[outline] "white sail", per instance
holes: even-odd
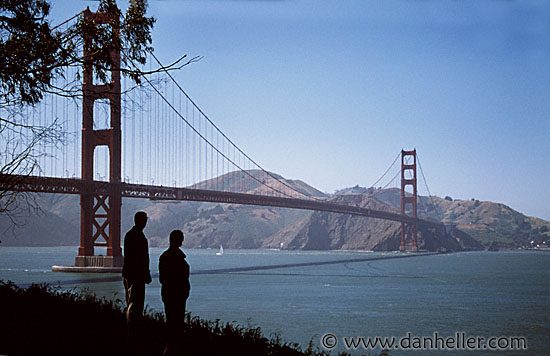
[[[219,252],[218,252],[215,254],[219,256],[223,255],[224,251],[223,253],[223,247],[221,244],[220,247]]]

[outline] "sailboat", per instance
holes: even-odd
[[[224,251],[223,253],[223,247],[224,246],[220,245],[220,248],[218,252],[216,252],[216,255],[219,256],[223,255]]]

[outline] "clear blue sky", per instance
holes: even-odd
[[[326,192],[354,185],[370,186],[384,171],[400,150],[416,147],[433,194],[463,199],[473,198],[504,203],[526,214],[550,220],[550,1],[370,1],[364,0],[222,1],[149,1],[149,11],[157,20],[153,37],[157,55],[166,63],[183,54],[205,57],[177,73],[178,80],[221,129],[265,168],[289,178],[302,180]],[[55,0],[52,12],[54,20],[66,18],[88,6],[95,9],[97,2]],[[126,8],[126,2],[119,1],[119,7]]]

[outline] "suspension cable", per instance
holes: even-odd
[[[391,178],[391,180],[382,187],[380,189],[373,191],[373,193],[367,195],[367,198],[373,198],[378,194],[382,192],[385,189],[391,184],[392,184],[401,172],[402,171],[398,170],[395,175]],[[401,153],[400,151],[392,163],[386,171],[370,188],[375,188],[375,186],[378,182],[382,180],[382,179],[391,169],[395,164],[399,157]]]
[[[244,172],[250,177],[255,180],[259,183],[277,192],[290,198],[294,198],[292,196],[284,192],[278,190],[266,184],[249,173],[250,172],[245,171],[238,165],[226,155],[217,148],[200,133],[196,128],[191,125],[187,119],[180,114],[176,109],[168,100],[153,84],[145,75],[144,77],[145,79],[151,87],[167,104],[199,137],[215,150],[223,157],[229,162],[239,169]],[[139,70],[137,66],[132,62],[132,65],[138,70]],[[295,191],[307,197],[306,195],[298,191],[294,190]]]
[[[398,153],[394,160],[391,164],[386,170],[380,178],[373,184],[369,187],[374,188],[375,186],[375,185],[379,183],[391,169],[393,166],[397,161],[401,153]]]
[[[61,23],[57,25],[50,29],[52,30],[52,31],[69,22],[82,14],[85,11],[81,11],[70,18]]]
[[[436,211],[436,212],[438,215],[438,217],[440,217],[439,212],[433,200],[433,198],[430,191],[422,168],[418,154],[418,152],[416,155],[418,162],[419,167],[427,190],[428,192],[429,197],[432,204],[432,205]]]
[[[157,57],[151,52],[152,57],[155,59],[158,64],[175,84],[178,88],[193,105],[204,117],[221,135],[245,157],[253,163],[253,164],[270,177],[295,192],[307,198],[318,200],[323,200],[316,197],[308,195],[304,193],[299,191],[285,182],[276,177],[257,163],[249,156],[236,145],[232,140],[227,137],[223,131],[217,127],[214,123],[191,98],[179,84],[175,79],[163,65]],[[266,184],[262,184],[269,188],[272,188]],[[243,169],[239,167],[239,169]],[[277,190],[273,188],[272,189]]]
[[[388,183],[379,190],[371,195],[371,197],[372,197],[377,194],[377,193],[382,191],[388,187],[398,176],[400,173],[400,171],[398,171]]]

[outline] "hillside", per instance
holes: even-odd
[[[174,229],[182,229],[186,236],[184,248],[218,248],[221,244],[226,248],[280,248],[291,249],[337,249],[392,250],[398,249],[400,237],[400,223],[347,215],[279,208],[191,202],[168,202],[125,198],[122,207],[122,234],[133,225],[133,214],[140,209],[146,211],[150,218],[146,231],[151,247],[163,247],[168,245],[167,235]],[[419,196],[418,213],[420,217],[456,225],[454,239],[437,236],[432,231],[420,230],[419,247],[434,250],[443,247],[453,250],[486,248],[491,243],[500,248],[515,248],[535,246],[550,240],[550,222],[526,216],[502,204],[472,200],[456,200]],[[75,246],[79,244],[79,196],[44,194],[36,197],[43,211],[28,218],[23,226],[14,229],[15,235],[9,231],[13,225],[7,217],[0,215],[0,223],[2,246]],[[400,212],[400,193],[398,189],[374,190],[356,186],[342,190],[328,199],[333,201],[381,210]],[[208,188],[215,184],[243,192],[258,192],[266,188],[260,183],[274,179],[257,171],[250,171],[248,175],[240,172],[227,174],[217,179],[200,183],[197,188]],[[290,180],[274,175],[286,184],[306,193],[327,198],[323,193],[301,181]],[[290,188],[280,183],[278,189],[289,194]]]
[[[486,248],[493,240],[497,247],[506,248],[527,248],[545,242],[550,242],[550,222],[538,218],[526,216],[503,204],[476,200],[461,200],[449,198],[430,197],[420,196],[418,203],[418,213],[420,217],[444,222],[446,224],[454,224],[462,236],[468,236],[474,239]],[[384,202],[396,209],[400,209],[400,191],[396,189],[390,189],[375,195],[377,199]]]
[[[278,174],[272,173],[267,174],[263,171],[259,170],[250,170],[246,171],[241,171],[231,172],[213,179],[206,180],[190,187],[196,189],[219,190],[255,194],[270,195],[274,191],[266,186],[274,188],[279,192],[287,195],[291,197],[301,197],[295,193],[298,192],[306,196],[322,197],[326,197],[325,194],[300,180],[294,180],[286,179]]]
[[[400,224],[390,221],[343,214],[338,214],[323,212],[315,212],[291,226],[275,234],[265,241],[264,246],[272,248],[282,246],[289,249],[324,250],[337,249],[388,250],[394,250],[399,248]],[[367,196],[356,194],[358,195],[338,195],[330,199],[334,202],[358,206],[373,209],[387,211],[392,211],[391,207],[376,200],[365,198]]]
[[[222,244],[227,248],[260,248],[267,237],[311,214],[311,212],[300,210],[211,203],[154,201],[132,198],[124,198],[122,206],[122,235],[132,226],[134,213],[139,210],[146,211],[150,219],[146,231],[151,246],[163,247],[168,245],[168,235],[172,229],[181,229],[186,235],[184,248],[217,248]],[[21,220],[22,226],[12,229],[12,221],[5,216],[0,216],[0,231],[2,231],[2,246],[75,246],[79,244],[80,214],[79,197],[76,195],[37,194],[37,201],[43,210],[37,214],[33,212],[30,217]],[[248,171],[249,175],[238,172],[229,173],[214,180],[203,182],[193,187],[198,189],[212,188],[215,184],[228,190],[250,193],[260,192],[266,189],[260,182],[269,183],[274,179],[258,171]],[[323,198],[323,193],[299,180],[287,180],[277,175],[272,175],[283,180],[288,186],[277,183],[277,190],[290,195],[290,186],[301,192]],[[44,237],[46,230],[48,238]]]
[[[311,249],[315,250],[336,249],[387,251],[399,249],[401,234],[401,224],[397,222],[364,217],[322,212],[316,212],[294,225],[270,237],[263,246],[270,247],[276,247],[281,244],[290,249]],[[447,250],[480,249],[482,246],[469,236],[460,235],[463,239],[457,240],[448,236],[437,234],[430,230],[420,228],[418,242],[419,248],[434,251],[444,246]],[[398,212],[397,209],[366,194],[352,194],[335,195],[330,201],[344,204],[353,205],[376,210]]]

